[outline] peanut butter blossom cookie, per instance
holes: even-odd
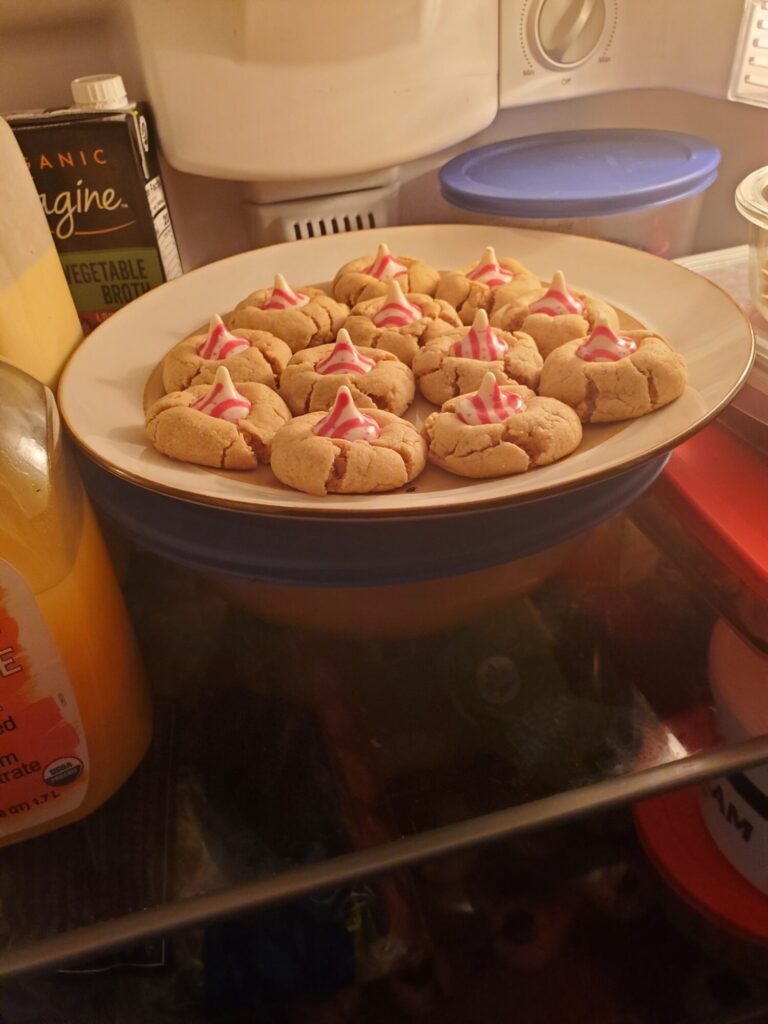
[[[335,298],[351,306],[359,302],[385,294],[389,281],[397,279],[403,291],[433,296],[439,279],[439,272],[423,260],[403,256],[393,257],[385,244],[380,244],[375,255],[358,258],[343,265],[334,278],[332,291]]]
[[[166,392],[182,390],[190,386],[212,382],[219,367],[225,366],[234,382],[262,383],[277,389],[280,376],[291,357],[291,350],[285,342],[266,332],[242,329],[232,332],[227,329],[218,315],[213,315],[207,333],[195,334],[178,343],[163,360],[162,374],[163,386]]]
[[[254,469],[259,462],[268,462],[272,440],[277,430],[291,418],[288,408],[273,388],[257,383],[245,383],[235,386],[226,367],[220,366],[212,384],[196,386],[165,395],[151,406],[146,415],[146,434],[157,450],[174,459],[206,466],[229,469]]]
[[[512,301],[525,301],[529,295],[541,291],[541,281],[517,260],[510,258],[498,259],[493,247],[486,247],[477,263],[441,274],[435,295],[455,308],[464,324],[471,324],[478,309],[489,312]]]
[[[272,471],[280,481],[298,490],[320,496],[330,493],[346,493],[355,494],[390,491],[405,485],[421,473],[426,463],[426,444],[412,424],[390,413],[373,409],[363,412],[356,406],[348,387],[341,386],[331,411],[310,413],[293,420],[277,432],[273,441],[271,461]]]
[[[608,422],[640,417],[670,403],[684,392],[687,380],[687,370],[683,358],[663,339],[652,331],[638,330],[617,333],[601,318],[587,337],[569,342],[554,350],[545,360],[540,383],[540,394],[559,399],[574,409],[583,422]]]
[[[446,303],[421,293],[404,294],[397,280],[391,280],[384,295],[358,303],[344,325],[355,344],[391,352],[409,367],[420,346],[430,339],[450,330],[460,327],[461,323],[454,309]]]
[[[536,345],[530,336],[521,332],[510,333],[490,327],[486,311],[479,309],[471,327],[463,327],[434,338],[416,353],[412,367],[420,392],[430,401],[438,406],[458,395],[478,390],[487,372],[492,373],[497,382],[504,384],[523,384],[534,389],[538,384],[543,361]]]
[[[617,312],[603,300],[569,290],[562,272],[558,270],[554,274],[551,285],[524,302],[518,301],[495,307],[491,320],[493,325],[509,331],[522,330],[532,336],[542,354],[545,358],[556,348],[569,341],[586,336],[601,316],[613,330],[618,330],[619,322]]]
[[[369,348],[357,348],[352,342],[347,331],[342,328],[334,345],[318,346],[296,353],[281,376],[280,393],[294,415],[328,409],[334,402],[340,385],[347,386],[356,404],[362,408],[378,408],[401,416],[413,401],[415,390],[413,372],[394,355],[386,351]]]
[[[281,339],[295,352],[314,344],[324,344],[332,341],[349,313],[347,306],[330,297],[321,289],[313,287],[292,288],[281,274],[276,274],[273,288],[264,288],[254,292],[239,303],[226,319],[227,327],[265,331]]]
[[[582,440],[582,428],[578,416],[566,405],[554,399],[537,397],[533,391],[520,385],[499,386],[492,372],[487,372],[477,392],[451,399],[425,421],[423,430],[428,446],[430,460],[445,470],[464,477],[479,478],[517,474],[555,462],[574,451]]]

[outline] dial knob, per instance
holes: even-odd
[[[585,61],[598,45],[605,23],[605,0],[542,0],[536,25],[536,37],[543,57],[554,65],[560,67],[570,67]]]

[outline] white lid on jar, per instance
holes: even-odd
[[[130,104],[122,77],[116,74],[103,74],[82,77],[72,80],[71,85],[72,96],[76,104],[81,108],[94,110],[117,109],[123,109],[130,106]]]
[[[768,894],[768,816],[765,812],[765,799],[768,794],[768,769],[766,765],[713,780],[701,787],[699,802],[705,826],[720,851],[735,869],[761,892]],[[768,656],[751,645],[725,619],[720,619],[714,629],[709,650],[709,671],[718,731],[724,740],[735,743],[768,731]]]
[[[709,647],[709,675],[718,729],[725,741],[736,742],[768,733],[768,656],[754,647],[745,639],[723,618],[715,624]]]
[[[740,213],[751,222],[762,228],[768,228],[768,167],[763,167],[754,171],[744,178],[737,187],[735,195],[735,204]]]

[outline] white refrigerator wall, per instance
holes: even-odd
[[[544,131],[599,127],[647,127],[691,132],[707,138],[722,150],[721,174],[706,195],[694,247],[697,252],[738,244],[746,240],[746,225],[733,206],[735,185],[749,172],[768,163],[768,109],[676,89],[654,88],[659,82],[650,79],[654,65],[650,60],[648,87],[574,97],[501,110],[487,129],[461,144],[401,167],[400,221],[404,223],[462,221],[462,212],[441,200],[436,171],[453,154],[482,143]],[[147,97],[135,50],[131,28],[124,15],[102,0],[67,0],[54,4],[44,0],[0,0],[0,111],[69,104],[69,81],[76,76],[115,71],[123,75],[132,98]],[[175,226],[186,270],[251,247],[243,204],[246,185],[181,173],[166,165],[163,170]],[[732,58],[719,55],[716,89],[724,88],[723,71]],[[724,46],[732,50],[734,17],[730,16]],[[717,0],[733,12],[733,0]],[[636,70],[631,80],[643,80]],[[641,0],[618,0],[635,5]]]

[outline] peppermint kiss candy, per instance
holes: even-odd
[[[585,304],[568,290],[563,273],[559,270],[554,273],[552,282],[545,294],[530,305],[529,309],[530,313],[538,313],[550,316],[556,316],[570,314],[583,314],[585,310]]]
[[[360,412],[355,405],[350,390],[345,386],[340,386],[333,407],[326,416],[314,426],[313,433],[318,436],[349,440],[372,440],[378,438],[382,430],[376,421]]]
[[[222,366],[217,371],[212,385],[209,391],[191,404],[190,408],[194,409],[214,418],[237,422],[247,416],[251,409],[252,403],[237,391],[226,367]]]
[[[492,372],[487,372],[484,377],[481,386],[475,394],[464,396],[457,401],[454,412],[467,425],[479,425],[503,422],[511,416],[523,412],[527,406],[519,395],[502,392]]]
[[[577,348],[576,355],[586,362],[593,362],[618,361],[637,352],[637,344],[633,339],[616,334],[607,324],[603,316],[597,318],[595,326],[588,338]]]
[[[291,308],[301,308],[310,302],[309,296],[294,291],[281,273],[275,275],[273,287],[261,308],[265,310],[283,310]]]
[[[314,368],[317,373],[325,375],[348,373],[361,374],[368,374],[376,365],[376,361],[361,354],[354,345],[347,330],[343,328],[338,333],[335,344],[330,354],[317,362]]]
[[[467,275],[468,279],[474,281],[485,284],[491,287],[496,287],[507,283],[512,280],[513,274],[500,266],[493,247],[487,247],[483,253],[476,268]]]
[[[379,327],[401,327],[413,322],[422,318],[423,312],[420,307],[410,302],[403,293],[399,284],[396,279],[392,279],[388,285],[383,306],[376,312],[372,318],[374,324]]]
[[[399,263],[395,258],[390,255],[389,250],[386,244],[382,243],[378,248],[374,259],[371,265],[363,269],[362,273],[372,276],[380,281],[388,281],[396,277],[407,273],[407,267]]]
[[[478,309],[471,327],[468,332],[451,346],[451,355],[461,357],[489,361],[502,359],[508,351],[508,344],[496,334],[489,324],[487,313],[484,309]]]
[[[207,337],[195,349],[197,355],[204,359],[215,360],[222,360],[250,348],[248,341],[229,332],[225,326],[220,316],[214,315],[210,319]]]

